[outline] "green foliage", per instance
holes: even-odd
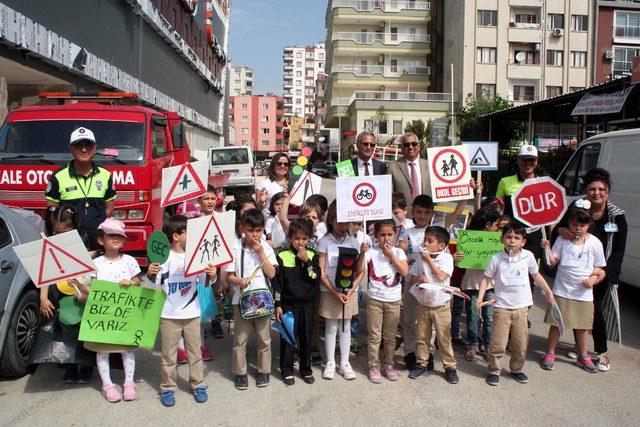
[[[481,117],[491,113],[513,107],[512,103],[499,96],[492,98],[485,97],[484,95],[474,98],[469,94],[466,105],[460,109],[458,117],[460,139],[463,141],[484,141],[489,140],[489,121]],[[494,120],[493,123],[491,140],[499,142],[501,147],[505,147],[511,142],[520,138],[524,129],[524,123],[520,121]]]
[[[417,136],[420,143],[424,146],[427,141],[428,131],[428,126],[426,126],[423,120],[417,119],[419,120],[414,120],[406,124],[404,130],[405,133],[413,133]]]

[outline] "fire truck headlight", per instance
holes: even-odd
[[[126,211],[122,210],[114,210],[112,214],[113,219],[122,220],[126,219],[127,213]]]
[[[144,210],[140,209],[136,209],[132,210],[129,210],[128,219],[133,220],[140,220],[144,219]]]

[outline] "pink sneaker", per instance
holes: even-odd
[[[399,380],[398,379],[398,375],[396,371],[392,365],[387,365],[384,369],[384,374],[388,380],[393,381]]]
[[[123,397],[124,401],[132,401],[136,400],[136,392],[135,383],[131,381],[126,381],[123,385]]]
[[[377,384],[382,382],[382,377],[380,372],[379,369],[375,368],[370,368],[368,374],[369,374],[369,378],[371,382]]]
[[[113,403],[119,402],[122,398],[120,394],[115,385],[111,383],[112,384],[109,384],[103,385],[102,390],[102,394],[108,402]]]
[[[177,363],[180,364],[184,364],[188,363],[188,359],[187,354],[185,349],[178,349],[177,356]]]
[[[211,361],[213,358],[213,356],[206,346],[202,346],[201,349],[201,353],[203,361]]]

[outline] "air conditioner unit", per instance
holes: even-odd
[[[534,47],[535,49],[535,51],[540,51],[541,47],[541,44],[540,43],[536,43]]]
[[[605,55],[605,58],[610,60],[614,58],[614,52],[612,51],[606,51],[604,57]]]
[[[555,37],[559,37],[564,35],[564,29],[562,28],[554,28],[553,31],[552,35]]]

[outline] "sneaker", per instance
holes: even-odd
[[[86,384],[92,381],[93,375],[93,367],[89,366],[85,366],[83,365],[79,367],[77,383],[82,384]]]
[[[352,338],[351,341],[350,348],[350,352],[354,353],[358,353],[360,349],[360,344],[358,339],[356,338]]]
[[[517,373],[511,373],[511,376],[519,383],[524,384],[528,383],[528,379],[527,375],[521,372]]]
[[[303,381],[307,384],[313,384],[315,381],[315,379],[313,375],[312,374],[308,374],[303,376]]]
[[[256,386],[260,388],[262,388],[268,386],[270,378],[270,374],[258,373],[256,380]]]
[[[553,370],[554,366],[554,363],[556,359],[556,355],[552,353],[545,353],[545,354],[542,359],[541,363],[541,367],[546,370]]]
[[[499,384],[499,376],[494,374],[490,374],[485,378],[486,383],[492,386],[498,386]]]
[[[161,403],[166,407],[171,407],[175,405],[175,396],[173,391],[169,390],[158,393],[161,399]]]
[[[311,364],[314,365],[321,365],[322,361],[322,357],[320,351],[316,348],[312,348],[311,351]]]
[[[282,378],[285,385],[290,386],[294,385],[295,383],[295,379],[293,375],[288,375]]]
[[[212,331],[212,335],[214,339],[219,339],[223,338],[224,334],[221,322],[213,320],[211,323]]]
[[[411,371],[409,375],[409,378],[413,379],[417,379],[424,375],[424,374],[426,371],[426,369],[424,367],[420,366],[415,366]]]
[[[468,344],[467,343],[462,337],[461,335],[458,335],[453,338],[452,339],[452,344],[455,346],[462,348],[466,348]]]
[[[103,385],[102,390],[102,394],[108,402],[113,403],[119,402],[122,398],[121,394],[113,383]]]
[[[66,367],[65,370],[63,378],[64,383],[76,383],[78,380],[77,365],[73,364]]]
[[[194,400],[198,403],[205,403],[208,399],[207,391],[207,387],[203,386],[201,387],[197,387],[194,391],[193,389]]]
[[[244,375],[237,375],[235,379],[235,388],[239,390],[244,390],[248,389],[248,378],[246,374]]]
[[[371,368],[370,370],[369,368],[368,376],[370,381],[375,384],[378,384],[382,382],[382,376],[379,369],[375,368]]]
[[[213,356],[206,346],[202,346],[201,348],[201,352],[202,360],[205,361],[211,361],[213,358]]]
[[[136,400],[136,390],[135,383],[132,381],[126,381],[123,385],[123,397],[124,401],[132,401]]]
[[[598,368],[591,359],[588,355],[583,355],[579,356],[576,363],[585,370],[590,373],[596,373],[598,372]]]
[[[177,352],[177,363],[180,364],[186,364],[188,363],[188,359],[186,351],[186,349],[181,349],[179,348]]]
[[[335,362],[331,361],[328,361],[325,366],[322,376],[325,379],[331,380],[334,378],[336,366],[335,367]]]
[[[457,374],[457,372],[455,368],[445,368],[445,371],[444,376],[446,381],[451,384],[456,384],[459,382],[459,378]]]
[[[486,354],[486,349],[488,346],[483,345],[485,344],[480,344],[478,348],[478,353],[482,355]]]
[[[434,357],[433,353],[430,353],[428,359],[426,367],[427,372],[428,371],[433,371],[434,369]]]
[[[416,355],[413,351],[409,353],[405,354],[404,358],[405,366],[408,371],[412,371],[416,366],[417,360]]]
[[[599,371],[604,372],[608,371],[610,368],[610,361],[609,356],[605,353],[601,353],[597,355],[594,361],[595,362],[597,366]]]
[[[398,379],[398,374],[397,372],[392,365],[387,365],[384,369],[384,374],[386,378],[390,381],[397,381]]]
[[[347,380],[354,380],[356,377],[355,373],[352,368],[349,362],[340,365],[339,369],[339,373]]]
[[[477,351],[477,347],[473,346],[470,346],[464,356],[465,360],[470,361],[474,361]]]
[[[576,352],[573,350],[566,352],[566,357],[572,360],[577,360],[578,356],[577,352]]]

